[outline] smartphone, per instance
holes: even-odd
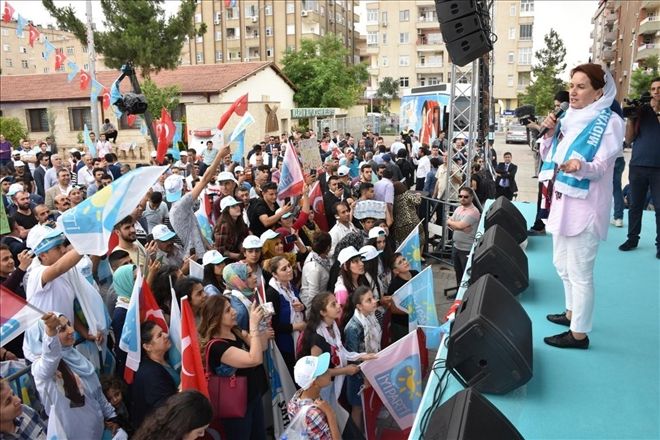
[[[284,240],[286,244],[290,244],[295,242],[297,238],[296,235],[291,234],[284,237]]]

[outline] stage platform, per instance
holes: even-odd
[[[655,221],[653,212],[645,211],[640,244],[635,251],[621,252],[616,248],[627,239],[627,210],[624,215],[625,228],[610,227],[607,241],[600,244],[595,270],[595,286],[596,290],[594,326],[588,350],[560,349],[545,345],[543,337],[563,332],[566,328],[548,322],[545,317],[547,313],[559,313],[565,308],[562,284],[552,264],[552,239],[550,235],[530,238],[526,251],[529,264],[530,287],[518,297],[533,322],[533,378],[525,385],[504,396],[485,395],[516,427],[526,439],[660,439],[660,260],[655,258]],[[432,395],[438,386],[438,377],[444,370],[431,374],[409,439],[421,439],[419,422],[428,407],[434,404]],[[463,388],[451,375],[441,401],[445,401]],[[534,219],[535,204],[515,203],[531,225]],[[436,359],[446,359],[446,348],[442,347]],[[458,293],[459,298],[465,293],[464,287]]]

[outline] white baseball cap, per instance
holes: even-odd
[[[330,354],[326,352],[318,356],[306,356],[299,359],[294,366],[294,381],[304,390],[308,389],[312,384],[316,378],[324,374],[328,370],[330,361]]]
[[[165,225],[161,224],[154,226],[152,230],[152,234],[154,239],[159,241],[164,242],[168,241],[174,238],[176,234],[172,231]]]
[[[7,196],[11,197],[15,195],[17,193],[24,190],[23,184],[19,183],[14,183],[10,185],[10,186],[7,193]]]
[[[377,250],[374,246],[370,245],[366,245],[361,248],[360,249],[359,251],[362,255],[362,260],[364,261],[368,261],[373,259],[379,256],[382,252],[382,251]]]
[[[377,238],[381,235],[383,235],[387,236],[387,233],[384,228],[380,227],[373,227],[369,232],[368,236],[370,239],[373,238]]]
[[[28,234],[26,241],[26,246],[33,251],[35,255],[39,255],[53,248],[57,245],[64,243],[65,239],[63,232],[61,230],[48,227],[44,225],[35,225]]]
[[[260,237],[260,242],[264,243],[268,240],[273,239],[279,236],[281,234],[271,229],[267,229],[269,230],[264,231]]]
[[[225,211],[225,208],[233,206],[240,205],[240,201],[239,203],[233,196],[226,196],[222,198],[220,203],[221,211]]]
[[[240,172],[244,172],[244,167],[240,166],[236,166],[234,169],[234,173]]]
[[[341,177],[346,176],[349,174],[350,170],[347,166],[343,165],[338,168],[338,175]]]
[[[204,266],[208,265],[209,264],[220,264],[224,262],[227,258],[228,257],[224,257],[221,253],[216,250],[211,250],[206,252],[203,256],[202,261]]]
[[[216,180],[217,182],[228,181],[232,181],[236,183],[238,183],[238,181],[237,181],[232,173],[227,171],[222,171],[224,172],[221,172],[217,175]]]
[[[261,239],[258,237],[254,235],[248,235],[243,241],[242,245],[244,249],[255,249],[257,248],[261,249],[263,245]]]
[[[185,151],[181,151],[180,153],[180,156],[188,156],[188,152],[184,150]]]
[[[342,265],[353,258],[357,256],[361,256],[362,254],[361,252],[356,249],[352,246],[349,246],[341,250],[338,256],[338,262]]]
[[[71,154],[75,153],[79,153],[79,150],[78,150],[74,148],[70,149],[68,152]]]
[[[166,194],[166,200],[169,202],[174,202],[178,201],[181,197],[183,186],[184,176],[173,174],[166,178],[164,182],[164,186]]]
[[[16,161],[13,162],[14,167],[24,167],[25,165],[25,163],[20,160]]]

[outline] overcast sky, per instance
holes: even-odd
[[[579,64],[588,61],[591,42],[589,35],[592,29],[591,18],[594,14],[598,5],[598,0],[537,0],[535,4],[534,51],[543,47],[543,38],[552,27],[559,33],[567,49],[566,61],[567,65],[566,79],[570,69]],[[26,18],[43,25],[55,23],[43,6],[40,0],[22,0],[14,2],[15,9]],[[55,0],[55,5],[62,6],[72,4],[80,20],[85,20],[85,0],[72,1]],[[102,22],[100,2],[92,0],[93,15],[98,27],[102,27]],[[174,13],[178,8],[179,0],[166,1],[165,8],[169,13]],[[358,13],[364,9],[365,2],[362,0]],[[364,19],[358,29],[364,33]]]

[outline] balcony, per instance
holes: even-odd
[[[611,43],[615,41],[617,37],[617,33],[614,31],[608,31],[603,34],[603,41],[606,43]]]
[[[435,34],[419,35],[416,42],[417,50],[420,51],[437,51],[442,49],[444,44],[442,38],[442,34],[438,33],[433,33]]]
[[[321,17],[318,11],[316,10],[302,10],[301,13],[301,17],[302,15],[304,21],[318,23],[321,21]],[[370,23],[368,24],[372,24],[374,23]]]
[[[428,13],[424,15],[419,15],[416,24],[417,29],[434,29],[439,28],[439,23],[434,13]]]
[[[427,62],[423,63],[417,63],[416,66],[416,70],[420,73],[435,73],[441,71],[443,67],[443,63],[441,62]]]
[[[379,67],[377,66],[368,66],[367,69],[368,74],[372,76],[378,76],[379,74]]]
[[[656,0],[643,0],[641,4],[641,8],[643,8],[647,10],[647,11],[651,10],[655,10],[658,9],[658,1]]]
[[[637,48],[637,53],[635,61],[639,61],[644,60],[651,56],[655,55],[656,56],[660,56],[660,44],[643,44]]]
[[[660,17],[656,16],[649,16],[641,21],[639,27],[639,35],[650,34],[654,34],[658,31],[660,31]]]
[[[601,55],[602,61],[606,62],[610,62],[614,60],[615,56],[615,52],[611,49],[607,48],[602,51]]]

